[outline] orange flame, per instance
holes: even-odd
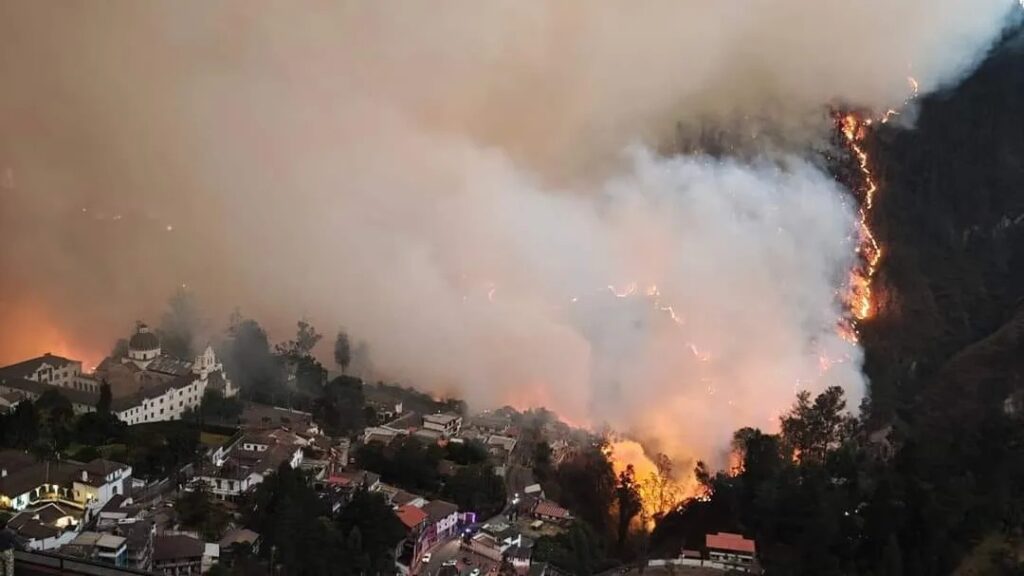
[[[848,148],[857,160],[862,179],[862,199],[859,211],[859,222],[858,226],[860,237],[858,251],[862,259],[862,265],[852,272],[849,299],[853,316],[858,321],[866,320],[874,314],[875,306],[872,297],[872,282],[883,254],[882,250],[871,229],[869,219],[874,206],[874,202],[878,186],[870,167],[870,159],[862,143],[866,133],[867,121],[854,113],[848,113],[840,119],[840,129]]]
[[[850,287],[847,299],[855,323],[871,318],[876,312],[872,283],[883,255],[883,251],[870,226],[870,218],[874,205],[875,197],[879,187],[871,168],[869,155],[863,144],[867,132],[873,123],[872,119],[851,112],[844,115],[839,119],[839,129],[851,154],[856,158],[861,176],[862,197],[860,206],[858,227],[860,239],[857,251],[861,258],[861,264],[851,272]],[[912,92],[905,101],[905,106],[918,96],[920,87],[918,82],[913,76],[908,76],[907,80]],[[856,325],[839,327],[844,338],[854,342],[857,340]],[[899,114],[898,110],[888,109],[879,120],[882,124],[886,123],[893,117]]]
[[[632,440],[620,440],[610,444],[608,454],[616,476],[625,471],[627,467],[632,466],[638,487],[638,491],[642,504],[642,515],[647,529],[653,528],[655,518],[667,513],[674,509],[685,500],[699,495],[699,487],[691,470],[673,470],[672,477],[665,477],[659,469],[657,464],[650,458],[641,444]]]

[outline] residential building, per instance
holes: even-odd
[[[26,399],[27,395],[19,390],[13,390],[12,392],[0,393],[0,413],[8,414],[13,412],[17,405]]]
[[[514,546],[519,547],[523,542],[523,536],[508,524],[501,522],[484,524],[478,532],[468,542],[464,542],[463,546],[487,558],[500,563],[508,550]]]
[[[400,401],[392,401],[368,399],[365,404],[373,409],[379,422],[388,422],[403,414],[403,403]]]
[[[250,432],[237,435],[213,452],[200,468],[196,475],[195,482],[204,482],[211,493],[223,499],[234,499],[263,481],[266,476],[276,470],[281,464],[286,463],[293,468],[299,467],[303,460],[303,448],[308,445],[308,440],[282,427],[281,429]]]
[[[237,528],[228,531],[221,539],[218,543],[220,563],[229,567],[232,566],[237,555],[243,552],[254,555],[259,553],[260,535],[254,531],[243,528]]]
[[[30,359],[14,364],[0,368],[0,380],[9,379],[22,379],[67,389],[98,393],[99,389],[99,383],[82,372],[82,362],[47,353],[42,356]]]
[[[99,459],[84,463],[69,460],[41,462],[29,454],[13,450],[2,450],[0,454],[0,507],[20,511],[30,506],[48,502],[59,502],[82,509],[99,510],[116,494],[123,494],[130,483],[132,469],[125,464]]]
[[[424,536],[429,520],[427,513],[420,508],[410,504],[406,504],[396,508],[395,513],[406,529],[406,536],[397,544],[395,552],[396,563],[400,573],[407,574],[412,572],[411,568],[419,562],[424,550],[425,540]]]
[[[440,431],[430,428],[425,427],[414,432],[411,436],[427,446],[441,443],[445,437]]]
[[[82,512],[69,507],[59,505],[51,502],[30,510],[23,510],[11,518],[7,524],[7,529],[14,533],[17,539],[21,541],[28,550],[52,550],[72,541],[76,535],[82,520]]]
[[[456,414],[450,413],[438,413],[423,416],[423,427],[428,430],[433,430],[440,433],[443,437],[448,438],[458,435],[462,425],[462,417]]]
[[[511,427],[511,419],[504,415],[493,412],[485,412],[472,417],[469,422],[469,426],[483,434],[505,434],[507,430]]]
[[[441,500],[432,500],[425,504],[422,509],[428,516],[428,523],[433,526],[435,534],[437,538],[445,538],[454,535],[457,530],[458,518],[458,507],[454,504]]]
[[[201,575],[205,546],[203,541],[187,535],[158,535],[153,537],[153,572],[167,576],[196,576]]]
[[[706,548],[711,561],[729,565],[735,570],[744,571],[751,571],[755,570],[756,545],[754,540],[744,538],[741,534],[721,532],[719,533],[706,535]]]
[[[571,515],[567,510],[556,503],[549,500],[542,499],[537,501],[531,513],[534,518],[545,521],[559,523],[565,522],[571,519]]]
[[[380,476],[372,472],[360,470],[348,470],[335,473],[325,481],[327,485],[341,492],[346,495],[346,499],[352,495],[359,488],[364,487],[369,491],[376,492],[381,488]]]
[[[80,533],[69,543],[60,548],[59,553],[64,555],[71,556],[104,563],[119,567],[127,567],[127,539],[120,536],[91,531],[85,531]]]
[[[246,401],[243,405],[243,411],[237,422],[245,430],[265,430],[286,427],[298,433],[307,434],[320,434],[320,429],[314,421],[311,413],[280,407],[264,405]]]
[[[113,534],[124,537],[126,541],[126,567],[138,570],[149,571],[152,567],[154,547],[154,539],[156,532],[156,525],[152,518],[134,518],[119,523],[109,531]]]
[[[95,503],[97,507],[103,508],[113,496],[125,494],[126,481],[130,484],[131,468],[127,465],[103,459],[96,459],[81,466],[72,480],[73,496],[74,501],[89,504]]]
[[[531,567],[532,561],[532,557],[533,547],[523,544],[512,546],[506,550],[503,555],[503,559],[512,565],[513,568],[520,574],[525,572]],[[523,538],[524,542],[528,539]]]
[[[20,378],[0,379],[0,393],[12,396],[16,394],[21,396],[23,400],[35,401],[47,391],[55,389],[53,385],[43,382]],[[57,391],[70,401],[74,414],[82,414],[95,411],[99,398],[98,393],[79,390],[72,388],[61,388]]]

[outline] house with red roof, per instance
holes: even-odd
[[[742,571],[749,571],[755,568],[756,544],[754,540],[748,539],[739,534],[724,532],[706,535],[706,547],[709,557],[712,561],[731,565]]]

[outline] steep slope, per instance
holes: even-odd
[[[1002,41],[977,71],[959,86],[922,100],[915,129],[884,128],[875,133],[869,144],[882,187],[874,218],[874,230],[887,248],[878,279],[880,315],[862,328],[867,357],[866,370],[871,380],[874,415],[886,420],[895,411],[905,418],[920,390],[931,385],[947,360],[966,347],[992,333],[1011,319],[1024,291],[1024,37],[1019,30]]]

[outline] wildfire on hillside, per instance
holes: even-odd
[[[653,528],[655,520],[676,508],[682,502],[699,494],[699,487],[691,467],[677,470],[673,468],[673,464],[666,456],[659,454],[652,460],[640,443],[632,440],[618,440],[609,445],[608,456],[617,477],[632,466],[642,506],[640,522],[648,529]]]
[[[862,262],[851,273],[849,293],[847,297],[853,317],[858,321],[863,321],[873,316],[875,312],[872,290],[872,282],[883,254],[882,250],[871,228],[871,216],[878,185],[870,167],[870,159],[863,142],[872,121],[855,113],[847,113],[839,120],[841,133],[850,152],[856,159],[861,174],[859,220],[858,226],[860,237],[858,250]]]
[[[873,292],[873,281],[884,253],[871,226],[872,215],[879,186],[871,165],[871,159],[863,141],[876,120],[853,111],[838,116],[837,121],[839,131],[848,150],[857,163],[861,179],[855,190],[859,196],[860,204],[858,214],[859,242],[857,251],[860,256],[860,263],[851,272],[849,291],[846,297],[853,320],[853,325],[840,328],[844,336],[856,342],[857,336],[855,324],[869,319],[875,315],[877,307]],[[908,104],[918,95],[919,85],[915,78],[908,76],[907,81],[912,91],[903,104]],[[880,117],[879,122],[884,124],[901,113],[890,108]]]

